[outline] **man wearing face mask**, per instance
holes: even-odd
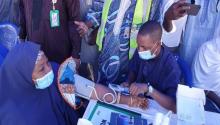
[[[127,82],[122,85],[129,86],[130,84],[130,93],[137,96],[140,94],[144,94],[144,95],[152,98],[165,108],[171,110],[175,112],[176,110],[176,94],[177,86],[180,81],[181,72],[179,67],[174,56],[168,50],[161,46],[161,42],[162,30],[160,24],[156,22],[152,21],[147,21],[140,29],[137,38],[138,48],[135,53],[129,65],[130,65],[129,73]]]

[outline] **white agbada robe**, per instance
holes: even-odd
[[[195,1],[197,5],[201,5],[201,8],[197,16],[188,16],[188,17],[184,33],[183,34],[183,40],[180,46],[180,54],[183,59],[191,66],[194,59],[195,55],[202,44],[213,39],[216,31],[214,30],[217,28],[218,24],[216,24],[220,21],[219,18],[220,14],[220,10],[217,11],[217,7],[218,0],[195,0]]]
[[[215,18],[215,23],[213,26],[214,31],[212,39],[204,43],[199,49],[196,55],[192,65],[193,81],[195,85],[195,86],[200,87],[206,90],[210,90],[214,92],[220,97],[220,9],[219,11]],[[205,33],[206,33],[206,31],[202,31]],[[201,38],[202,36],[204,34],[201,34]]]
[[[202,45],[195,57],[195,59],[193,65],[192,64],[193,79],[195,86],[202,88],[206,90],[210,90],[214,92],[220,97],[220,49],[219,47],[220,45],[216,45],[216,44],[220,44],[220,35],[219,37],[207,42]]]

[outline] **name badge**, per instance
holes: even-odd
[[[59,10],[51,10],[50,13],[50,24],[52,28],[55,27],[59,27],[60,25],[59,12]]]

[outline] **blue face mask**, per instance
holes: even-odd
[[[153,55],[150,50],[145,51],[139,52],[138,53],[140,58],[144,60],[149,60],[155,58],[156,56],[153,52]]]
[[[44,89],[48,87],[52,84],[54,78],[54,74],[52,70],[51,71],[46,74],[46,75],[41,78],[35,80],[36,83],[35,84],[36,89]]]
[[[140,52],[138,52],[140,58],[144,60],[148,60],[152,59],[156,57],[155,52],[156,52],[158,48],[153,52],[155,53],[151,53],[151,50],[144,51]],[[153,49],[154,48],[156,44],[151,48]]]

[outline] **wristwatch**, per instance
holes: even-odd
[[[148,84],[148,91],[144,93],[144,96],[149,96],[153,93],[154,89],[148,82],[147,86]]]
[[[149,89],[148,94],[149,96],[153,93],[154,89],[151,85],[147,88]]]

